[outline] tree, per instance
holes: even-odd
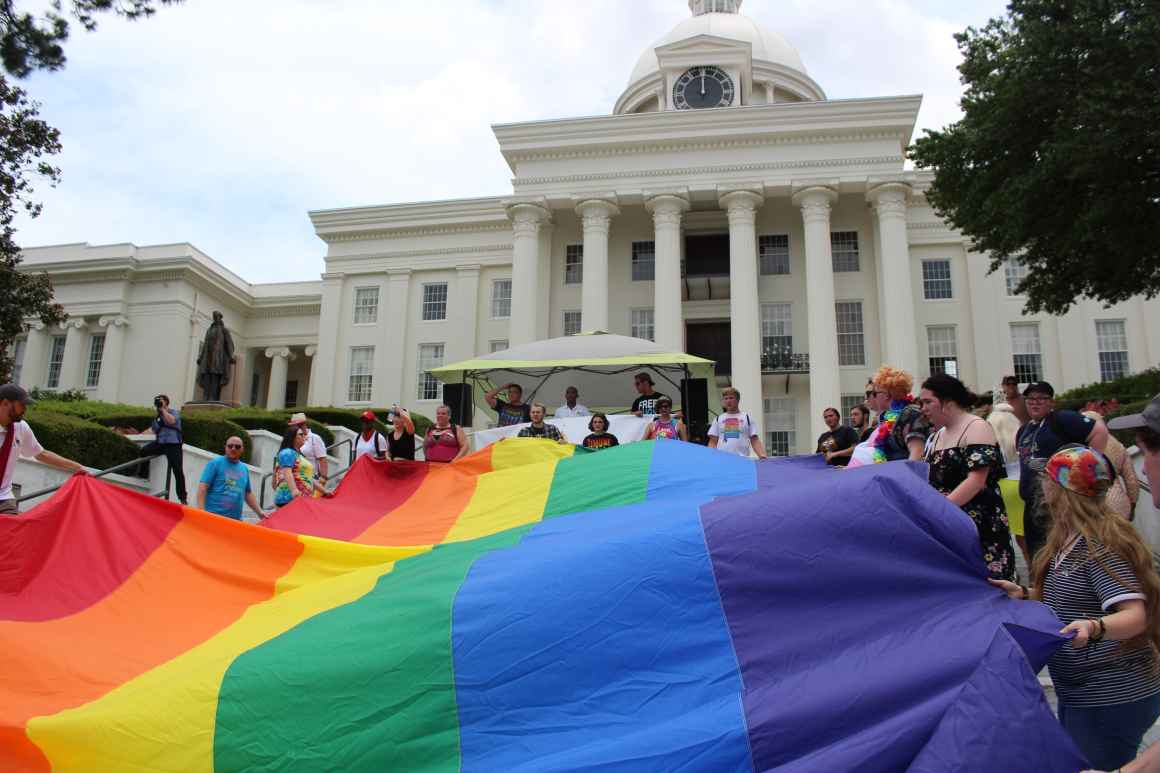
[[[1110,304],[1142,294],[1150,298],[1160,293],[1160,94],[1160,7],[1155,0],[1012,0],[1005,17],[955,36],[964,59],[959,68],[966,90],[962,101],[963,119],[939,131],[928,130],[909,151],[917,167],[934,169],[934,181],[927,197],[937,212],[991,256],[992,272],[1014,257],[1030,269],[1019,290],[1027,296],[1027,312],[1063,313],[1082,295]]]
[[[14,340],[24,329],[24,317],[36,316],[45,324],[57,324],[65,320],[63,309],[53,302],[53,290],[47,274],[31,274],[18,271],[20,248],[16,243],[13,221],[19,210],[23,209],[34,217],[40,213],[41,205],[31,200],[32,178],[38,176],[54,184],[59,176],[59,170],[42,159],[60,151],[59,132],[37,117],[37,105],[29,101],[25,92],[0,76],[0,383],[8,383],[14,362],[12,356]]]
[[[35,316],[47,325],[62,323],[67,318],[61,306],[53,302],[53,288],[47,275],[19,272],[21,258],[13,222],[21,208],[32,217],[39,216],[42,206],[31,198],[36,179],[55,186],[61,171],[44,159],[61,152],[59,132],[39,118],[38,105],[21,89],[0,75],[0,384],[11,379],[15,338],[24,331],[24,319]],[[15,9],[15,0],[0,0],[0,61],[8,74],[21,79],[38,70],[59,70],[65,65],[63,45],[70,35],[69,21],[63,14],[62,0],[52,0],[43,18]],[[87,30],[94,31],[98,14],[108,11],[133,20],[154,13],[154,0],[70,0],[69,13]],[[160,4],[172,4],[181,0],[155,0]]]

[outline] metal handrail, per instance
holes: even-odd
[[[354,462],[355,449],[352,439],[348,438],[336,443],[326,448],[327,455],[337,457],[337,455],[330,453],[335,449],[345,445],[349,446],[348,457],[348,468]]]
[[[163,454],[156,454],[149,456],[142,457],[93,473],[88,473],[92,478],[99,478],[132,467],[137,467],[147,460],[151,460]],[[29,493],[16,498],[17,503],[40,497],[55,492],[66,484],[62,483],[55,486]],[[154,492],[149,496],[167,496],[171,471],[167,467],[166,488],[161,492]]]

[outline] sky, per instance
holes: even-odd
[[[64,172],[57,188],[39,187],[43,215],[17,223],[21,245],[189,242],[251,282],[313,280],[323,271],[324,244],[315,236],[307,214],[310,210],[508,194],[511,176],[489,127],[494,123],[609,114],[642,51],[689,15],[687,0],[189,0],[141,22],[104,19],[95,33],[75,27],[64,71],[36,74],[22,84],[42,106],[42,116],[61,131],[64,151],[54,159]],[[741,11],[796,45],[809,72],[832,99],[919,93],[925,96],[916,134],[956,121],[961,90],[954,33],[1004,13],[1000,0],[745,0]]]

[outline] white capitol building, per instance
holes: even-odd
[[[847,407],[861,398],[868,376],[884,361],[923,376],[945,368],[980,390],[994,387],[1008,372],[1068,388],[1160,363],[1160,300],[1137,299],[1108,308],[1082,301],[1064,316],[1023,316],[1017,265],[987,276],[988,261],[936,216],[923,196],[932,176],[906,169],[904,152],[913,135],[921,96],[895,96],[829,101],[789,42],[739,13],[741,0],[689,0],[692,15],[644,51],[611,115],[494,126],[494,134],[513,175],[511,196],[334,209],[309,213],[316,232],[328,247],[320,282],[251,284],[188,244],[147,246],[70,244],[25,249],[23,270],[48,272],[70,320],[59,330],[32,323],[16,350],[23,385],[90,391],[95,399],[143,404],[162,391],[178,403],[193,400],[197,350],[215,309],[221,311],[237,346],[237,371],[223,398],[271,408],[287,405],[384,406],[396,401],[431,416],[442,394],[429,368],[531,341],[595,329],[635,336],[718,360],[718,381],[734,383],[772,451],[811,452],[825,406]]]

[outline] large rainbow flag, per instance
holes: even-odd
[[[1052,715],[1034,675],[1061,641],[1058,619],[1042,604],[1010,601],[988,585],[972,521],[925,484],[923,467],[898,462],[839,473],[811,458],[757,463],[677,441],[637,443],[593,454],[540,440],[505,440],[453,466],[359,461],[331,500],[298,501],[257,527],[151,499],[84,477],[73,478],[54,498],[21,517],[0,520],[0,770],[185,771],[735,771],[1079,771],[1084,762]]]

